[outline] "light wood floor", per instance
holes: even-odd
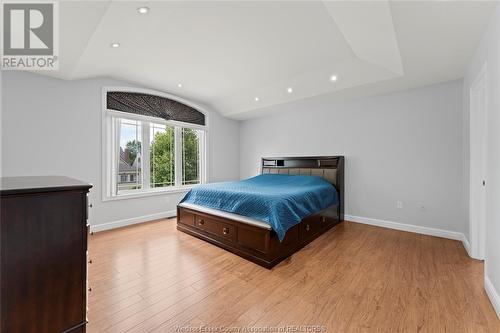
[[[267,270],[212,245],[177,231],[175,227],[175,220],[171,219],[96,234],[90,237],[89,251],[92,262],[89,266],[89,280],[92,290],[89,295],[88,332],[174,332],[176,327],[208,325],[214,328],[251,325],[257,327],[291,325],[324,325],[328,332],[500,332],[500,323],[483,289],[483,264],[468,257],[460,242],[346,222],[339,225],[272,270]]]

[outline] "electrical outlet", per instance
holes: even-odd
[[[397,207],[398,209],[402,209],[403,207],[403,202],[401,201],[397,201]]]
[[[420,206],[420,211],[423,212],[427,211],[426,210],[426,207],[423,205]]]

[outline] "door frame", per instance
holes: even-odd
[[[487,190],[486,186],[487,168],[488,128],[487,123],[488,119],[487,72],[487,65],[485,62],[481,69],[469,87],[469,104],[470,108],[469,121],[470,134],[469,179],[469,219],[470,257],[484,261],[486,253],[486,215],[487,211],[486,207],[487,201],[486,194]]]

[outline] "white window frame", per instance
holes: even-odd
[[[189,128],[203,130],[205,134],[201,137],[200,148],[200,183],[208,183],[208,173],[209,159],[208,151],[209,143],[209,113],[201,107],[189,101],[173,95],[148,89],[144,89],[124,87],[102,87],[102,177],[102,201],[108,201],[177,193],[185,193],[195,185],[182,185],[182,153],[181,144],[182,128]],[[116,156],[118,156],[116,144],[118,138],[113,138],[113,133],[119,136],[119,132],[116,128],[118,122],[113,120],[118,118],[142,121],[143,138],[149,137],[149,125],[143,122],[150,122],[167,125],[175,127],[175,168],[181,172],[176,172],[175,186],[154,188],[154,189],[149,188],[149,154],[141,154],[143,175],[143,185],[142,189],[136,190],[132,190],[128,193],[116,194],[116,186],[117,178],[116,171],[118,166]],[[139,115],[107,109],[107,91],[133,92],[154,95],[171,99],[192,107],[205,115],[205,126],[175,121],[169,121],[159,118]],[[148,131],[144,132],[146,126]],[[144,142],[142,146],[144,148]]]

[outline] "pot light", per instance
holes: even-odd
[[[259,97],[254,97],[254,101],[257,102],[259,101]]]
[[[339,79],[338,78],[337,75],[333,74],[335,75],[331,75],[330,80],[330,81],[335,82]]]
[[[177,86],[180,88],[182,88],[183,84],[182,86],[182,83],[178,83]]]
[[[292,87],[288,87],[287,90],[288,93],[292,93],[293,92],[293,88]]]
[[[149,11],[149,7],[139,7],[138,9],[137,7],[137,12],[140,14],[147,14]]]
[[[120,43],[116,42],[113,43],[112,42],[110,46],[113,48],[117,48],[120,47]]]

